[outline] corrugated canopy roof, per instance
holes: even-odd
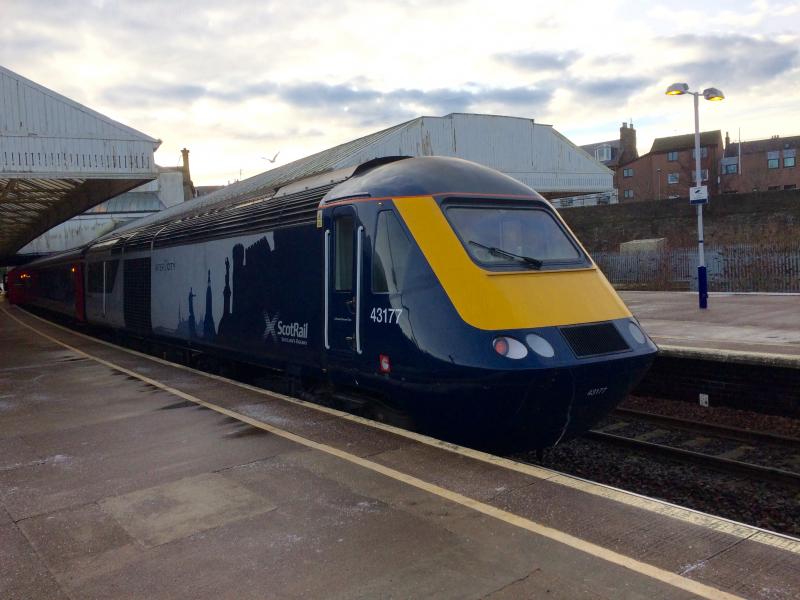
[[[613,188],[613,173],[579,149],[550,126],[537,125],[534,135],[533,120],[502,116],[453,113],[444,117],[419,117],[325,150],[281,166],[125,225],[104,238],[109,239],[142,227],[202,213],[208,209],[270,196],[287,184],[318,176],[322,180],[328,173],[356,166],[373,159],[399,155],[414,156],[436,155],[466,158],[505,172],[539,191],[579,190],[588,186],[592,192]],[[525,175],[536,175],[536,181],[526,181]],[[319,186],[327,182],[315,181]]]
[[[372,144],[420,119],[414,119],[311,155],[229,185],[210,193],[168,208],[160,212],[125,225],[106,237],[112,237],[143,226],[170,220],[188,213],[202,212],[206,208],[231,202],[241,202],[257,198],[270,196],[281,187],[289,183],[342,168],[349,159]]]
[[[152,155],[161,142],[113,120],[0,66],[0,264],[12,262],[14,253],[30,241],[56,225],[102,202],[155,178],[158,174]]]

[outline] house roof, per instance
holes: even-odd
[[[596,149],[602,146],[609,146],[613,148],[620,148],[620,140],[618,139],[594,143],[585,145],[581,145],[580,148],[593,155]]]
[[[655,139],[651,148],[650,153],[662,153],[672,151],[677,151],[691,149],[695,147],[694,133],[690,133],[674,136],[664,137]],[[723,144],[721,132],[720,130],[700,132],[700,142],[701,146],[712,146],[716,145],[721,147]]]
[[[743,155],[748,154],[756,154],[786,149],[795,149],[800,148],[800,136],[791,136],[787,137],[777,137],[758,140],[748,141],[741,142]],[[725,151],[725,156],[730,157],[737,156],[739,151],[739,143],[729,143]]]
[[[611,157],[609,160],[599,161],[606,166],[615,166],[618,164],[620,155],[621,140],[617,139],[607,141],[594,143],[580,146],[580,148],[589,154],[593,158],[595,158],[597,149],[601,147],[607,146],[611,148]]]

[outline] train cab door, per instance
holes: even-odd
[[[363,257],[364,229],[353,206],[334,207],[328,227],[325,232],[325,257],[326,261],[325,282],[325,348],[328,353],[328,365],[347,368],[354,366],[361,351],[361,320],[363,284]]]

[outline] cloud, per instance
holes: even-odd
[[[106,90],[103,94],[104,100],[118,105],[147,104],[187,103],[201,98],[206,95],[206,89],[202,86],[190,84],[153,84],[149,85],[131,84],[132,85],[117,86]]]
[[[312,128],[308,129],[303,129],[294,127],[286,129],[265,131],[233,129],[221,129],[219,130],[224,136],[239,140],[258,141],[275,141],[304,139],[321,137],[325,135],[322,130]]]
[[[564,86],[576,92],[582,100],[588,103],[595,103],[612,102],[622,104],[631,96],[652,84],[654,80],[649,77],[625,77],[588,79],[572,79],[566,82]]]
[[[494,58],[499,61],[510,64],[520,69],[533,72],[548,71],[559,71],[567,69],[577,60],[581,57],[581,53],[574,51],[568,51],[560,53],[541,51],[534,51],[530,52],[506,53],[497,54]]]
[[[334,107],[343,108],[353,105],[368,103],[378,100],[381,96],[380,92],[368,89],[362,89],[343,84],[332,85],[320,82],[309,82],[282,86],[278,91],[278,96],[286,102],[297,107],[306,108]]]
[[[691,85],[702,85],[731,86],[747,88],[762,85],[791,70],[797,65],[800,54],[795,43],[785,43],[738,34],[722,35],[706,35],[684,34],[664,39],[664,42],[673,49],[688,51],[695,56],[691,59],[680,63],[669,69],[671,74],[677,79],[689,81]]]

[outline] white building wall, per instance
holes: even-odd
[[[20,176],[94,178],[131,178],[142,174],[144,178],[157,172],[152,154],[160,142],[117,122],[0,66],[0,172],[0,176]]]
[[[445,117],[425,117],[411,122],[408,126],[365,148],[338,166],[345,166],[380,156],[397,155],[426,156],[432,155],[457,157],[476,162],[496,169],[513,177],[540,192],[554,192],[589,193],[613,190],[613,173],[606,167],[588,155],[549,125],[540,125],[529,119],[488,115],[456,114]]]
[[[174,171],[167,171],[159,174],[158,179],[153,183],[157,185],[157,193],[162,204],[166,207],[173,206],[182,203],[184,199],[183,176],[182,172]],[[138,187],[134,192],[140,189]]]

